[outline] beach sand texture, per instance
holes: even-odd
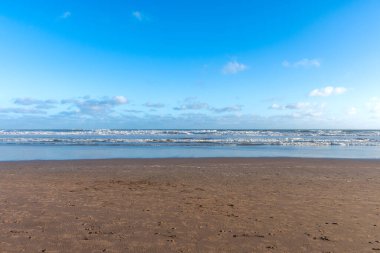
[[[217,158],[211,159],[139,159],[60,161],[0,162],[0,252],[380,252],[380,160],[368,160],[258,158]]]

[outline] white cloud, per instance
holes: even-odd
[[[116,96],[114,97],[109,101],[113,101],[115,105],[118,105],[127,104],[128,102],[127,98],[126,98],[123,96]]]
[[[249,67],[245,65],[236,61],[229,61],[222,69],[222,73],[225,74],[235,74],[239,72],[241,72],[247,69]]]
[[[59,17],[62,19],[66,19],[70,17],[72,15],[70,11],[66,11]]]
[[[315,97],[316,96],[322,96],[324,97],[334,95],[339,95],[344,93],[348,90],[344,87],[340,87],[326,86],[326,87],[318,89],[316,89],[312,90],[309,94],[309,96]]]
[[[286,60],[281,64],[285,67],[291,67],[298,68],[300,67],[305,68],[316,67],[316,68],[320,67],[321,63],[320,60],[316,59],[309,59],[305,58],[295,62],[290,62]]]
[[[142,21],[144,18],[143,14],[139,11],[134,11],[133,13],[132,11],[132,16],[136,18],[137,20]]]

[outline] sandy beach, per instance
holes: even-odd
[[[0,162],[0,252],[380,252],[380,160],[299,159],[275,158],[220,158],[214,159],[130,159],[62,161]]]

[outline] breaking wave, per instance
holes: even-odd
[[[313,130],[180,130],[120,130],[114,129],[77,130],[0,130],[0,144],[39,145],[127,145],[131,146],[136,145],[184,145],[188,146],[207,145],[233,145],[237,146],[252,145],[304,146],[380,146],[380,130],[325,130],[321,129]]]

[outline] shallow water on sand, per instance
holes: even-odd
[[[161,158],[184,157],[306,157],[335,158],[380,159],[380,147],[376,146],[303,146],[238,146],[90,146],[80,145],[76,146],[62,145],[0,145],[0,161],[35,160],[55,160],[78,159],[95,159],[118,158]]]

